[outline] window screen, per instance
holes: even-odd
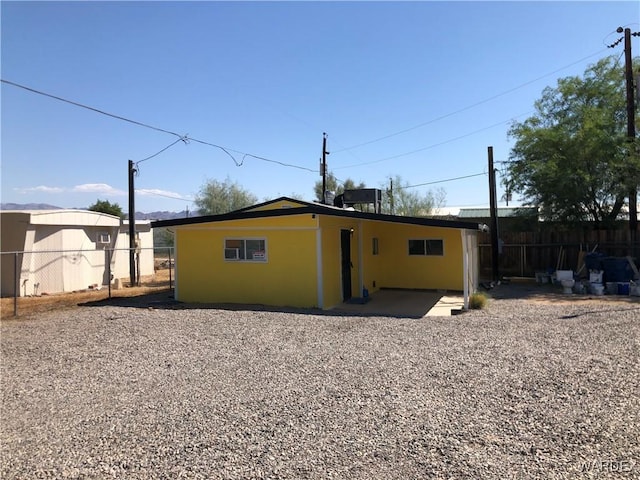
[[[443,239],[409,239],[408,246],[409,255],[434,256],[442,256],[444,253]]]
[[[267,258],[266,251],[266,239],[225,239],[224,256],[225,260],[234,261],[256,261],[265,262]]]

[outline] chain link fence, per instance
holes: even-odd
[[[101,298],[111,298],[127,287],[173,288],[174,272],[174,256],[172,247],[154,248],[73,250],[43,251],[17,251],[0,253],[1,276],[1,290],[3,317],[7,314],[6,310],[12,307],[14,316],[18,314],[20,305],[26,305],[44,297],[59,297],[69,293],[106,292]],[[9,305],[8,299],[12,299],[13,306]]]

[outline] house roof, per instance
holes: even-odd
[[[481,227],[478,223],[430,218],[401,216],[365,212],[298,200],[287,197],[279,197],[279,198],[224,214],[156,221],[151,224],[153,228],[190,225],[244,219],[276,217],[309,214],[315,214],[396,223],[459,229],[477,230]],[[282,208],[261,210],[260,208],[279,202],[287,202],[292,204]]]
[[[498,207],[496,210],[497,216],[501,218],[528,216],[537,216],[538,212],[537,207]],[[461,208],[458,215],[459,218],[491,218],[491,212],[490,208]]]
[[[0,211],[0,216],[5,217],[5,219],[12,218],[16,221],[21,221],[33,225],[81,226],[100,227],[116,227],[120,225],[120,218],[115,216],[99,212],[85,210],[69,209],[57,209],[55,210],[6,210]]]

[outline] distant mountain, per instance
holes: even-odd
[[[161,211],[154,212],[146,213],[140,212],[136,212],[136,220],[169,220],[181,218],[185,218],[189,215],[193,216],[192,212],[183,211],[179,212]]]
[[[136,212],[136,220],[168,220],[180,218],[185,218],[189,215],[193,215],[192,212],[183,211],[179,212],[161,211],[147,213],[141,212]],[[53,210],[64,209],[61,207],[55,206],[47,204],[37,203],[20,204],[12,203],[0,203],[0,210]]]
[[[17,204],[15,203],[0,203],[0,210],[53,210],[62,209],[61,207],[40,203]]]

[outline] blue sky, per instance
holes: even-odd
[[[588,66],[606,55],[622,56],[623,47],[605,48],[620,36],[614,32],[619,25],[640,30],[639,2],[15,2],[2,1],[2,79],[188,137],[224,147],[229,152],[194,141],[180,142],[141,164],[135,184],[137,211],[194,209],[191,200],[208,179],[235,181],[262,201],[287,194],[313,200],[324,131],[328,133],[328,167],[341,181],[349,178],[375,189],[388,185],[388,177],[398,175],[418,193],[443,188],[448,206],[488,205],[487,146],[493,146],[496,163],[507,159],[512,142],[506,135],[511,121],[526,119],[545,86],[554,86],[558,78],[582,74]],[[84,208],[101,198],[127,207],[127,162],[143,160],[178,140],[177,136],[122,121],[2,83],[2,202],[24,203],[37,202],[72,208]],[[633,55],[640,53],[638,38],[633,36]],[[466,179],[436,183],[442,180],[478,174]]]

